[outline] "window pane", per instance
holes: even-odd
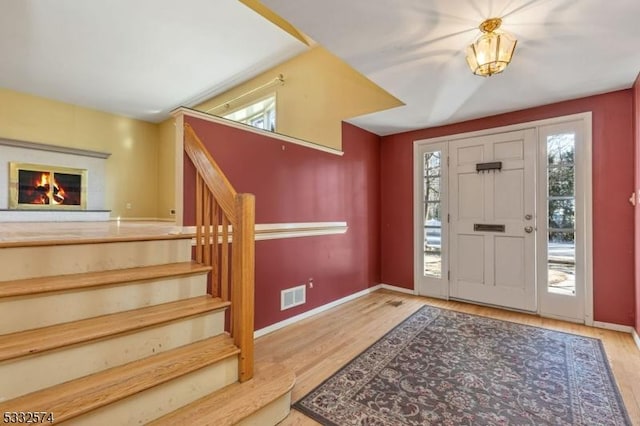
[[[564,134],[552,135],[547,138],[548,165],[567,164],[574,164],[575,140],[575,133],[570,133],[568,134]]]
[[[575,199],[571,198],[572,199],[549,199],[549,208],[548,212],[549,216],[549,228],[562,229],[567,229],[573,230],[575,227]]]
[[[441,156],[440,152],[425,153],[425,169],[431,172],[437,170],[437,174],[439,175],[440,162]],[[433,174],[432,172],[428,174]]]
[[[425,276],[440,278],[442,266],[441,249],[441,205],[440,201],[441,185],[441,152],[437,151],[424,154],[424,194],[425,204],[424,249],[424,272]]]
[[[427,177],[425,180],[425,188],[426,192],[425,197],[425,201],[440,201],[440,177]]]
[[[548,182],[549,196],[574,196],[575,175],[573,166],[551,166],[548,171]]]
[[[441,255],[441,237],[442,231],[440,227],[425,227],[424,232],[424,239],[425,243],[424,252],[424,272],[425,276],[429,276],[437,278],[441,278],[441,266],[442,262]]]
[[[425,226],[434,226],[439,227],[441,224],[440,202],[436,202],[434,203],[427,203],[425,210]]]
[[[548,245],[548,291],[555,293],[571,295],[575,294],[575,232],[549,232]]]
[[[251,125],[251,126],[267,130],[275,131],[276,114],[275,107],[275,94],[266,98],[248,105],[232,113],[224,115],[225,118]]]

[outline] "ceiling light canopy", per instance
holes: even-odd
[[[502,72],[511,61],[516,46],[517,40],[508,33],[498,30],[502,22],[501,18],[492,18],[484,21],[479,27],[482,33],[467,49],[467,54],[466,58],[469,66],[475,75],[486,77]]]

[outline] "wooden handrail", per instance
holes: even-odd
[[[249,194],[238,194],[190,125],[184,123],[184,150],[196,168],[196,197],[195,201],[196,213],[196,236],[195,261],[212,267],[208,289],[209,293],[226,301],[231,301],[229,330],[236,346],[240,349],[238,371],[239,380],[243,382],[253,377],[254,349],[253,337],[254,331],[255,205],[254,195]],[[233,242],[229,244],[229,233],[233,233]]]
[[[186,122],[184,125],[184,147],[185,151],[195,167],[197,172],[201,177],[226,215],[231,219],[235,214],[235,200],[236,192],[220,168],[190,125]]]

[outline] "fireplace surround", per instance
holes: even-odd
[[[32,209],[36,210],[51,209],[85,210],[87,205],[87,170],[55,166],[13,162],[9,162],[9,169],[10,176],[9,181],[9,209]]]
[[[109,221],[111,212],[107,208],[106,176],[107,160],[111,154],[97,151],[25,141],[0,138],[0,222],[26,222]],[[20,192],[20,176],[17,170],[22,170],[25,183]]]

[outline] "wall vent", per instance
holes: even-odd
[[[304,304],[306,301],[306,285],[303,284],[299,286],[284,290],[281,291],[281,311],[300,305]]]

